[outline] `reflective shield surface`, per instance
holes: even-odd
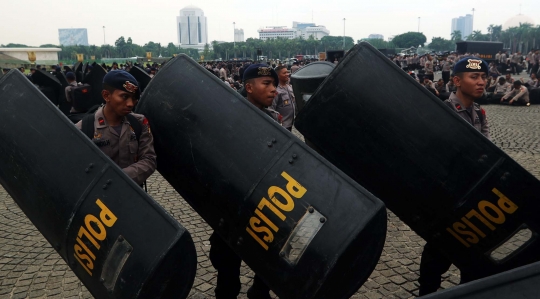
[[[158,170],[230,246],[270,287],[281,299],[334,298],[349,298],[369,276],[377,262],[383,246],[386,232],[386,211],[382,203],[261,111],[190,58],[182,54],[167,63],[151,81],[137,107],[137,111],[148,117],[153,134],[158,161]]]
[[[293,74],[292,74],[290,79],[298,108],[298,110],[301,110],[318,87],[331,72],[335,68],[335,64],[324,61],[317,62],[313,62],[299,69]]]
[[[299,114],[295,125],[320,151],[330,161],[384,201],[388,207],[416,232],[444,252],[461,270],[465,270],[476,278],[490,275],[539,260],[540,256],[540,243],[537,237],[540,227],[540,203],[537,199],[539,181],[474,128],[369,44],[361,43],[354,48],[328,77]],[[501,255],[501,245],[529,229],[529,240]]]
[[[90,94],[90,100],[82,103],[83,107],[81,111],[85,111],[91,108],[96,105],[100,105],[105,103],[101,93],[103,89],[103,79],[107,72],[102,66],[96,63],[93,63],[91,71],[87,74],[82,82],[91,85]]]
[[[95,298],[186,298],[191,288],[196,270],[196,253],[190,234],[181,226],[107,157],[55,107],[18,71],[13,71],[0,79],[0,116],[3,120],[4,129],[0,130],[0,182],[32,222],[66,262]]]
[[[39,90],[55,105],[58,105],[59,101],[59,97],[61,92],[61,84],[59,80],[49,72],[40,69],[36,69],[36,71],[32,74],[31,78],[33,83],[39,86]]]
[[[535,299],[539,297],[540,273],[540,262],[530,264],[498,274],[461,285],[444,290],[436,293],[421,297],[423,299],[506,299],[510,298],[515,299]]]
[[[135,77],[135,78],[138,82],[141,89],[141,93],[144,92],[144,91],[146,87],[149,83],[152,78],[150,77],[148,73],[139,67],[138,66],[134,66],[130,69],[129,73]]]

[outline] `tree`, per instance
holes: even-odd
[[[408,32],[395,36],[392,41],[396,46],[396,47],[403,48],[408,48],[413,47],[424,46],[424,45],[427,40],[426,36],[422,33],[416,32]]]
[[[488,41],[490,37],[490,35],[488,34],[482,34],[480,30],[476,30],[478,31],[473,31],[467,38],[467,40],[472,41]]]
[[[455,49],[455,44],[452,40],[447,40],[441,37],[433,37],[431,43],[427,46],[431,49],[435,51],[451,51]]]
[[[360,41],[365,41],[370,43],[373,46],[378,49],[394,49],[395,47],[394,43],[385,41],[382,39],[368,39],[370,38],[367,39],[359,40],[358,43],[362,42]]]
[[[451,40],[455,42],[462,41],[462,34],[460,30],[456,30],[452,32],[451,36]]]

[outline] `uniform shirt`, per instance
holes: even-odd
[[[75,81],[74,81],[70,83],[69,84],[65,89],[65,93],[66,101],[72,103],[73,101],[72,96],[72,92],[73,88],[79,86],[80,84]],[[72,106],[70,110],[70,113],[79,113],[79,111],[78,111]]]
[[[511,58],[511,60],[512,62],[517,64],[521,62],[522,56],[517,54],[518,53],[514,54]]]
[[[147,178],[156,170],[156,156],[153,145],[153,137],[150,131],[147,119],[141,114],[132,114],[141,124],[142,130],[138,143],[134,131],[126,117],[122,120],[120,136],[114,128],[108,125],[103,113],[103,107],[101,107],[95,112],[94,123],[94,136],[92,141],[132,179],[141,186]],[[75,124],[77,128],[82,129],[82,120]]]
[[[449,103],[448,106],[452,108],[455,112],[476,129],[483,134],[486,138],[490,139],[489,127],[486,115],[484,110],[479,104],[475,103],[468,109],[463,106],[460,100],[455,93],[451,93],[450,97],[445,102]],[[479,114],[483,114],[482,120],[480,120]]]
[[[428,74],[433,74],[433,61],[431,61],[427,59],[425,63],[425,73]]]
[[[220,78],[225,79],[227,79],[227,74],[226,70],[222,67],[219,71]]]
[[[512,84],[506,82],[503,84],[497,83],[494,92],[497,93],[502,93],[506,94],[507,93],[511,90]]]
[[[445,72],[450,72],[454,65],[455,64],[451,61],[447,61],[449,60],[445,61],[444,61],[442,65],[442,71]]]
[[[540,87],[539,83],[540,81],[537,79],[530,79],[525,83],[529,85],[529,88],[535,88]]]
[[[275,110],[281,114],[282,118],[282,123],[283,127],[288,128],[292,127],[293,125],[295,114],[295,99],[291,85],[287,84],[283,86],[279,84],[276,89],[277,93],[272,103],[271,108]]]
[[[512,97],[511,100],[517,101],[515,100],[521,99],[525,101],[527,103],[529,103],[529,93],[528,89],[524,86],[522,86],[518,89],[514,89],[508,93],[503,97],[503,99],[507,99],[511,97]]]

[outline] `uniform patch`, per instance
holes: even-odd
[[[478,70],[482,69],[481,68],[481,66],[482,60],[472,59],[468,59],[468,65],[467,63],[466,68]]]
[[[108,140],[102,140],[96,139],[98,140],[94,140],[94,143],[99,147],[106,146],[110,145],[110,140],[106,139]]]
[[[138,87],[134,84],[128,81],[124,81],[126,82],[123,85],[123,86],[125,89],[127,91],[131,93],[135,93],[137,91]]]
[[[100,125],[104,125],[105,122],[103,118],[101,117],[98,118],[98,122]]]
[[[259,67],[258,70],[258,75],[261,76],[271,76],[271,68],[267,67]]]

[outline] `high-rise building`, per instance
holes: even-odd
[[[207,19],[204,15],[203,9],[190,5],[180,10],[180,14],[177,18],[177,23],[178,41],[180,46],[190,48],[202,48],[208,43],[207,26]]]
[[[242,29],[235,29],[234,32],[234,41],[237,42],[244,42],[244,30]]]
[[[461,36],[463,40],[466,40],[468,36],[472,34],[473,28],[473,17],[471,14],[467,14],[467,15],[452,19],[451,34],[456,31],[458,30],[461,32]]]
[[[384,36],[381,34],[370,34],[368,37],[368,39],[380,39],[384,40]]]
[[[59,39],[60,45],[68,46],[75,45],[81,45],[88,46],[88,40],[87,29],[85,28],[72,28],[68,29],[58,29],[59,35]]]

